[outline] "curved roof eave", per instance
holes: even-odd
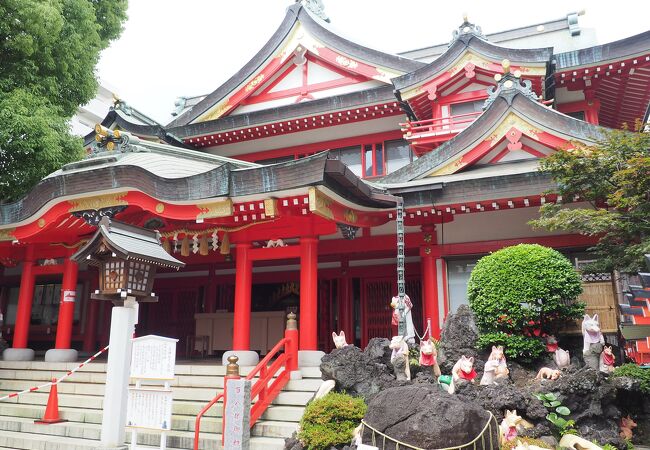
[[[240,114],[227,116],[208,121],[174,127],[169,130],[176,136],[183,138],[209,133],[233,130],[246,127],[261,125],[269,123],[348,108],[366,105],[376,102],[387,102],[396,100],[391,86],[381,86],[381,87],[304,102],[297,103]]]
[[[378,182],[385,183],[395,183],[406,182],[422,178],[445,162],[452,159],[477,141],[491,128],[513,110],[532,122],[543,124],[545,128],[555,131],[559,134],[569,136],[573,138],[592,142],[602,136],[602,128],[568,116],[532,100],[520,93],[516,93],[510,101],[500,94],[481,116],[457,135],[434,150],[421,157],[412,163],[390,174]]]
[[[424,82],[428,79],[432,78],[444,70],[463,54],[466,49],[472,50],[479,54],[500,63],[504,59],[509,59],[513,64],[521,63],[544,64],[550,63],[553,52],[552,47],[529,49],[517,49],[497,46],[473,34],[465,34],[458,37],[443,54],[425,66],[413,72],[392,79],[393,84],[397,90],[407,89]]]
[[[573,68],[583,66],[588,66],[615,60],[628,58],[642,53],[646,53],[650,52],[650,30],[642,33],[625,38],[605,44],[577,50],[556,54],[554,57],[556,65],[556,72],[561,72]]]
[[[120,129],[138,136],[154,137],[160,139],[168,144],[179,147],[186,148],[191,148],[175,136],[168,132],[166,128],[160,125],[149,125],[136,123],[129,121],[126,117],[115,110],[111,109],[102,121],[101,125],[107,128],[111,128],[115,123]],[[94,130],[83,137],[85,147],[93,143],[96,134]]]
[[[176,127],[187,125],[220,101],[233,91],[247,79],[254,74],[282,43],[290,33],[297,21],[301,23],[308,32],[325,44],[346,54],[377,65],[402,72],[409,72],[423,67],[424,63],[390,54],[385,53],[358,45],[333,33],[324,27],[307,12],[299,2],[287,8],[285,18],[273,35],[256,55],[235,74],[217,89],[208,95],[202,100],[169,123],[167,127]]]

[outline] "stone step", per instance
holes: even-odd
[[[99,440],[101,435],[101,423],[92,423],[66,422],[48,425],[36,424],[32,418],[6,416],[0,415],[0,430],[9,431],[19,431],[32,434],[42,434]],[[251,436],[259,436],[285,438],[297,430],[298,424],[293,422],[259,420],[251,430]],[[220,432],[222,428],[221,419],[211,418],[205,418],[201,424],[201,430],[205,432],[214,433]],[[194,420],[180,423],[172,423],[172,434],[177,432],[183,435],[194,432]],[[182,425],[179,428],[173,425]]]
[[[262,421],[298,423],[302,416],[304,408],[299,406],[279,406],[271,405],[262,416],[259,423]],[[8,403],[2,402],[0,406],[0,416],[6,416],[33,420],[42,418],[45,410],[45,406]],[[61,418],[74,422],[83,423],[100,424],[102,420],[102,410],[91,410],[67,407],[60,407],[59,411]],[[202,430],[210,431],[219,430],[221,425],[221,417],[222,405],[215,405],[202,420],[201,425]],[[194,431],[196,415],[183,415],[175,414],[172,418],[172,429],[183,431]]]
[[[192,385],[182,384],[178,382],[171,385],[175,399],[209,401],[215,396],[218,391],[223,388],[223,378],[214,377],[204,381],[196,382]],[[104,395],[104,386],[103,382],[80,382],[71,378],[63,381],[58,385],[58,392],[61,394],[76,394],[102,396]],[[315,392],[322,385],[322,380],[307,378],[309,379],[290,380],[284,388],[285,391],[292,391]],[[19,391],[33,387],[36,384],[43,384],[49,380],[45,379],[40,383],[34,383],[34,380],[8,379],[0,377],[0,388],[4,391]],[[156,385],[156,383],[148,382],[142,385]],[[198,386],[202,384],[207,386]]]
[[[0,361],[0,370],[26,371],[27,373],[40,372],[66,372],[75,369],[80,363],[56,363],[40,361]],[[217,363],[197,361],[190,364],[182,362],[178,363],[175,367],[175,374],[178,376],[190,375],[213,376],[224,376],[226,367]],[[75,375],[82,373],[105,373],[106,369],[106,364],[98,360],[88,364],[75,373]],[[304,367],[299,369],[304,378],[321,378],[320,367]],[[239,372],[245,377],[254,367],[242,366]]]
[[[101,436],[101,424],[82,424],[70,422],[46,425],[36,424],[29,419],[0,416],[0,436],[4,436],[13,433],[20,433],[28,436],[35,441],[39,441],[45,438],[48,442],[57,444],[55,448],[65,448],[63,439],[68,439],[67,445],[75,445],[90,442],[96,445]],[[297,429],[297,424],[290,426],[281,422],[261,422],[252,429],[252,440],[261,439],[260,444],[282,442]],[[194,431],[174,431],[167,432],[167,443],[170,448],[188,449],[193,447]],[[217,448],[220,442],[220,433],[201,433],[199,449],[204,450]],[[139,429],[137,444],[156,447],[160,445],[160,434],[155,432],[144,432]],[[47,443],[45,447],[11,447],[14,448],[50,448],[52,444]],[[127,429],[127,442],[131,441],[131,433]],[[8,445],[2,441],[0,437],[0,443]]]

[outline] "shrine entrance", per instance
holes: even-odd
[[[200,311],[200,303],[202,296],[202,287],[185,287],[176,289],[172,288],[157,289],[156,293],[159,298],[158,303],[140,303],[138,335],[147,335],[151,334],[178,339],[177,356],[190,357],[187,353],[187,342],[195,333],[195,313]]]
[[[391,298],[397,294],[397,285],[395,277],[385,277],[383,278],[365,278],[361,280],[361,321],[360,325],[361,333],[361,347],[365,349],[369,340],[376,337],[391,338],[396,332],[396,327],[391,326],[391,320],[393,311],[390,305]],[[422,300],[421,295],[422,291],[421,282],[419,278],[406,278],[406,292],[413,305],[413,322],[419,334],[424,331],[422,326],[423,322]]]

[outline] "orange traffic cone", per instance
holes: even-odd
[[[63,422],[68,421],[59,417],[58,400],[58,393],[56,381],[56,377],[51,380],[53,383],[51,387],[45,412],[44,417],[40,420],[35,420],[35,423],[40,424],[51,424]]]

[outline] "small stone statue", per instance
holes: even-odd
[[[599,365],[599,371],[607,375],[611,374],[615,368],[614,363],[615,365],[615,356],[613,353],[611,345],[605,345],[603,350],[600,356]]]
[[[503,346],[493,346],[492,351],[485,365],[483,375],[480,382],[481,385],[489,385],[495,383],[495,379],[504,378],[508,376],[509,372],[507,365],[505,356],[503,352]]]
[[[533,425],[518,415],[516,410],[506,410],[505,413],[504,418],[499,427],[500,429],[500,440],[501,444],[514,440],[517,436],[519,432],[523,432],[525,429],[529,429],[534,427]]]
[[[439,366],[437,362],[437,351],[433,340],[430,338],[420,342],[420,353],[419,362],[420,366],[425,367],[431,367],[434,377],[440,377],[441,373]]]
[[[389,347],[392,351],[391,358],[391,364],[393,365],[394,373],[398,381],[411,380],[409,361],[409,347],[405,336],[394,336],[390,342]]]
[[[564,350],[558,347],[553,356],[554,361],[559,369],[567,368],[570,364],[570,356],[569,351]]]
[[[415,328],[413,322],[412,316],[412,312],[413,305],[408,295],[404,295],[404,317],[406,324],[406,338],[407,342],[411,343],[415,343]],[[399,301],[399,296],[394,296],[392,299],[390,304],[393,309],[392,320],[392,326],[398,326],[400,320]]]
[[[455,385],[458,380],[464,380],[473,383],[477,375],[477,374],[473,366],[474,362],[474,358],[469,356],[469,358],[463,355],[461,357],[452,368],[452,381],[449,387],[449,393],[453,394],[455,391]]]
[[[625,440],[631,440],[633,436],[633,428],[637,427],[637,423],[628,415],[627,417],[622,417],[620,425],[620,437]]]
[[[583,342],[583,354],[586,365],[595,370],[599,370],[599,356],[603,349],[604,339],[600,328],[598,314],[596,314],[592,317],[585,313],[582,324]]]
[[[558,348],[558,343],[556,337],[552,335],[548,335],[544,337],[546,347],[546,351],[550,353],[553,353],[557,351],[559,347]]]
[[[546,367],[542,367],[539,371],[535,379],[547,379],[552,381],[556,380],[560,377],[561,373],[561,371],[560,370],[556,370]]]
[[[332,336],[336,349],[340,349],[348,345],[346,341],[346,339],[344,331],[340,331],[339,335],[336,334],[336,332],[332,332]]]

